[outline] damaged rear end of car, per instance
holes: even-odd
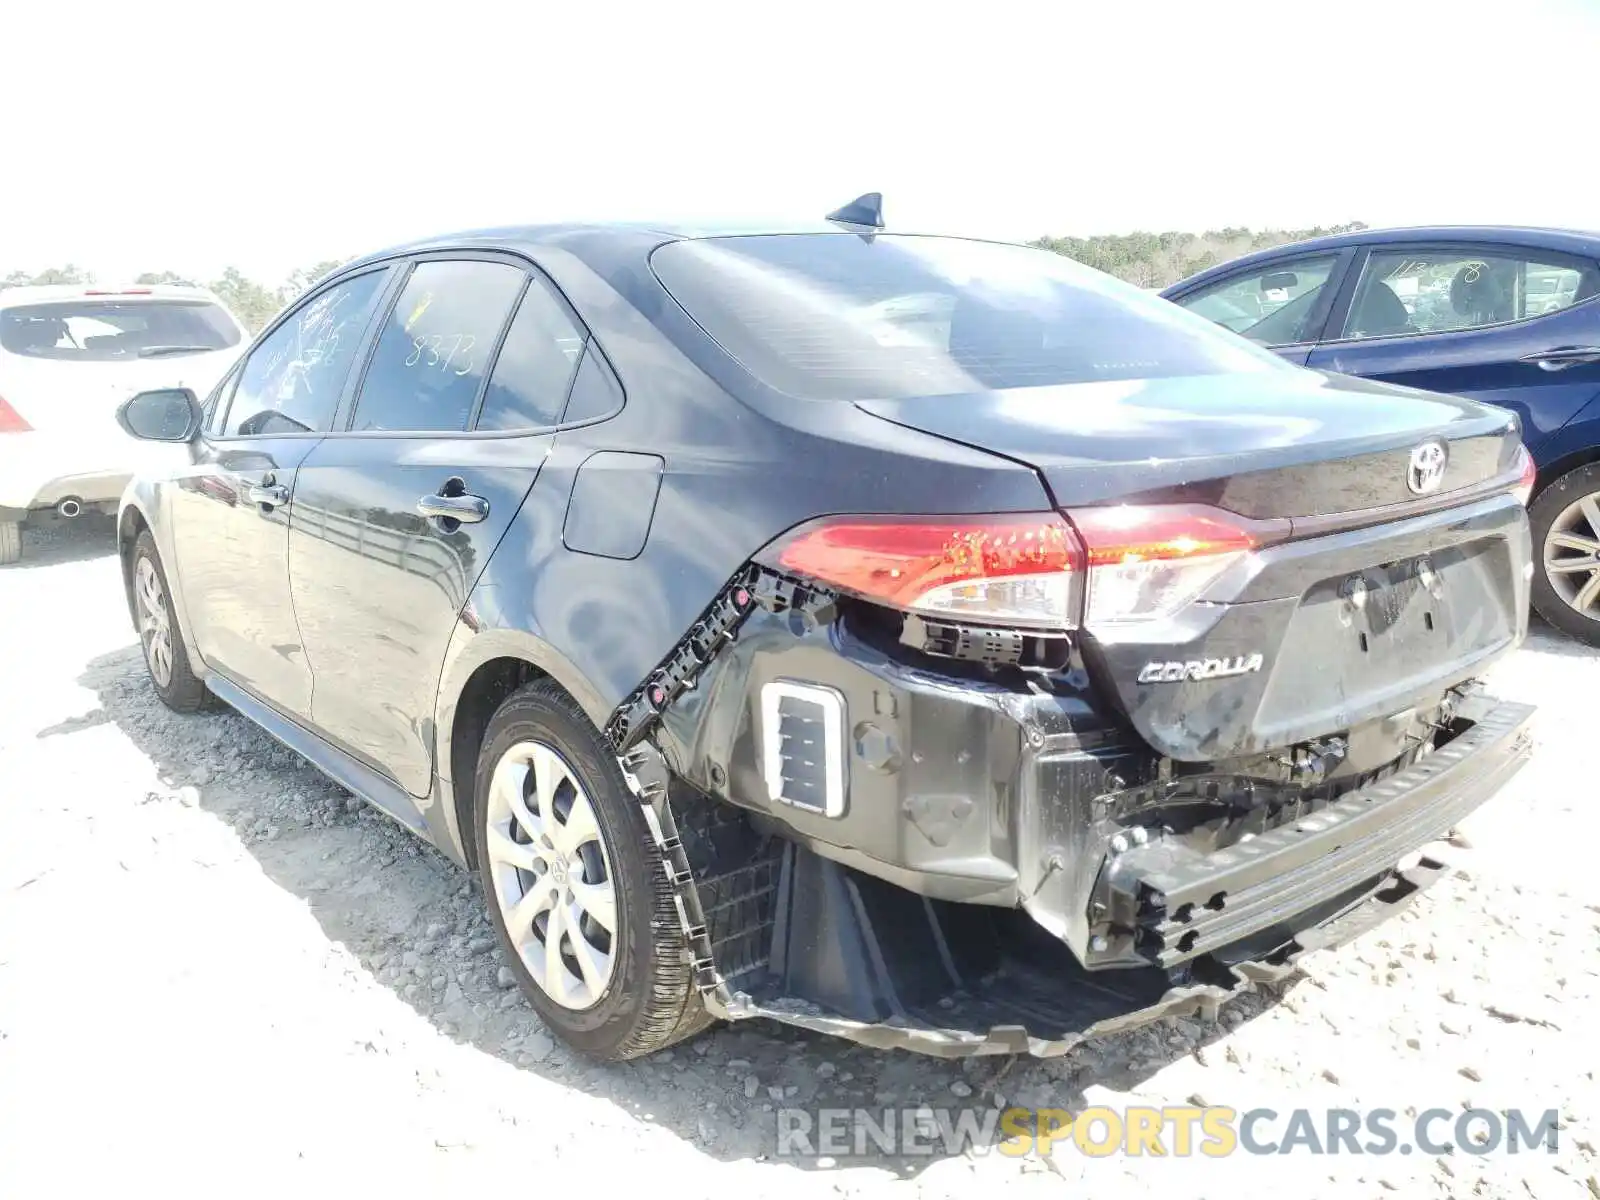
[[[1403,906],[1446,869],[1432,846],[1502,786],[1529,756],[1531,707],[1489,697],[1479,678],[1526,636],[1531,558],[1525,505],[1531,467],[1513,415],[1430,394],[1320,377],[1266,359],[1153,300],[1070,276],[1095,296],[1064,340],[1040,303],[1021,315],[965,279],[945,297],[927,289],[921,247],[894,262],[887,293],[838,299],[873,238],[839,237],[809,277],[786,245],[677,243],[662,280],[728,355],[786,399],[764,412],[818,427],[814,405],[848,404],[893,425],[993,454],[1037,472],[1041,501],[1033,511],[970,515],[819,511],[753,553],[664,660],[615,711],[607,732],[651,818],[705,1002],[720,1017],[766,1016],[864,1042],[940,1054],[1061,1053],[1088,1036],[1218,1005],[1241,989],[1286,978],[1305,951],[1338,944]],[[895,311],[892,331],[868,329],[882,364],[826,324],[824,310],[857,332]],[[1124,308],[1145,334],[1099,351]],[[745,290],[720,300],[700,279],[733,269]],[[1198,365],[1184,357],[1190,342],[1219,347]]]

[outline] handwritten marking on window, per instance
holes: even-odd
[[[470,374],[475,366],[475,358],[472,353],[476,342],[475,335],[459,333],[421,336],[412,339],[412,350],[403,363],[407,368],[421,364],[427,369],[435,368],[460,376]],[[452,365],[458,363],[460,368],[452,371]],[[448,354],[441,353],[448,344],[449,350]]]

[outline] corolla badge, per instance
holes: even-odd
[[[1218,679],[1258,672],[1264,667],[1264,657],[1260,652],[1228,658],[1183,661],[1149,662],[1142,669],[1137,680],[1138,684],[1169,683]]]
[[[1435,491],[1442,485],[1448,461],[1448,451],[1444,442],[1434,439],[1421,444],[1412,449],[1407,471],[1407,483],[1413,494],[1424,495]]]

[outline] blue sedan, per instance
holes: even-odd
[[[1207,269],[1163,290],[1162,296],[1306,367],[1472,397],[1516,411],[1538,470],[1530,516],[1537,554],[1532,603],[1550,624],[1592,645],[1600,645],[1600,254],[1600,233],[1514,227],[1437,227],[1359,231],[1268,249]]]

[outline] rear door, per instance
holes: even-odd
[[[1522,419],[1524,441],[1534,451],[1600,391],[1600,264],[1556,252],[1529,248],[1418,243],[1376,245],[1365,248],[1337,305],[1324,340],[1307,358],[1308,367],[1466,396],[1511,409]]]
[[[1171,295],[1172,302],[1273,350],[1292,363],[1304,364],[1320,333],[1354,251],[1333,250],[1305,255],[1286,255],[1267,264],[1259,263],[1190,290]]]
[[[282,318],[250,351],[217,400],[207,431],[197,440],[193,463],[177,472],[169,495],[176,578],[197,650],[206,664],[290,717],[305,720],[310,714],[312,674],[291,605],[288,569],[288,531],[300,463],[332,426],[370,320],[390,271],[380,267],[320,289]]]
[[[521,260],[491,255],[446,254],[417,258],[382,327],[344,427],[318,444],[301,466],[289,552],[294,603],[315,675],[314,722],[326,738],[419,797],[428,794],[433,772],[432,714],[445,650],[468,594],[530,489],[549,450],[584,343],[580,325],[548,281]]]

